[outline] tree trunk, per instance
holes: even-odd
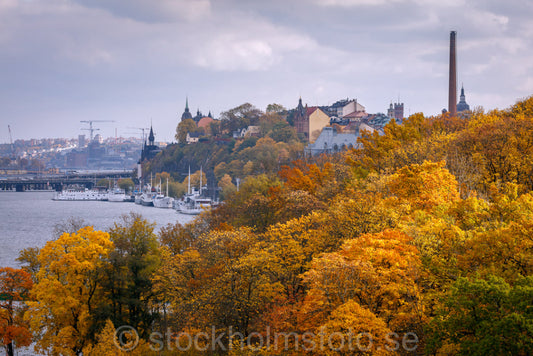
[[[14,352],[13,343],[11,342],[6,345],[6,352],[7,356],[14,356]]]

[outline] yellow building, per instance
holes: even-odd
[[[310,143],[312,143],[317,139],[321,132],[323,128],[330,124],[330,117],[319,108],[317,107],[303,107],[302,102],[300,97],[298,108],[297,106],[294,118],[294,123],[297,133],[303,133]]]

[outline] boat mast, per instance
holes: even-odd
[[[188,182],[188,195],[189,195],[191,194],[190,189],[191,191],[190,184],[190,165],[189,167]]]
[[[202,167],[201,165],[200,174],[200,182],[199,191],[201,197],[202,191],[202,177],[203,173],[202,171]]]
[[[166,195],[168,198],[168,184],[169,180],[167,176],[166,185]]]

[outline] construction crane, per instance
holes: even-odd
[[[143,143],[145,139],[145,131],[147,131],[150,129],[148,128],[131,127],[128,127],[126,128],[133,129],[134,129],[142,131],[142,139]]]
[[[93,128],[93,122],[116,122],[113,120],[84,120],[79,122],[83,123],[87,123],[89,124],[89,128],[82,128],[82,130],[85,130],[90,131],[90,141],[93,141],[93,135],[94,131],[96,131],[101,130],[97,128]]]

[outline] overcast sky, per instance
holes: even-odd
[[[152,119],[157,141],[171,141],[188,97],[191,111],[212,112],[216,116],[247,101],[264,111],[268,103],[278,103],[288,108],[296,107],[299,97],[309,105],[328,105],[342,98],[356,98],[370,113],[385,112],[391,101],[404,101],[406,114],[418,112],[434,116],[447,106],[449,31],[457,30],[459,88],[463,82],[470,107],[507,108],[519,99],[533,95],[533,0],[139,0],[0,0],[0,142],[9,142],[7,124],[11,126],[14,138],[73,137],[85,133],[81,120],[115,120],[96,124],[104,136],[135,136],[136,130],[127,127],[148,127]]]

